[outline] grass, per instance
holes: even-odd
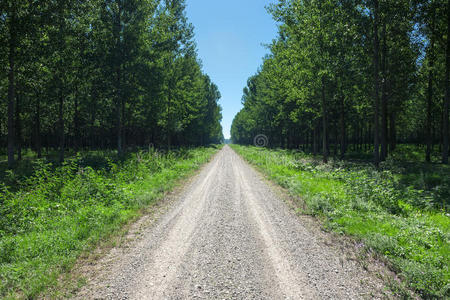
[[[70,270],[80,254],[90,250],[100,241],[105,239],[140,214],[142,208],[150,206],[163,197],[164,193],[172,189],[180,179],[187,176],[204,163],[218,150],[215,146],[210,148],[184,149],[163,153],[152,149],[130,154],[122,160],[118,161],[113,152],[91,152],[82,154],[68,160],[60,167],[41,160],[27,161],[26,166],[32,165],[32,172],[19,173],[24,170],[20,168],[2,175],[5,180],[0,184],[0,298],[35,298],[51,287],[55,286],[60,275]]]
[[[391,267],[399,276],[406,287],[429,299],[450,297],[449,255],[450,219],[448,212],[450,197],[450,169],[445,166],[428,169],[420,164],[414,169],[410,163],[402,168],[400,163],[392,161],[385,162],[378,171],[369,164],[334,161],[328,164],[323,164],[309,155],[299,152],[232,145],[233,149],[279,184],[289,190],[292,194],[300,196],[306,207],[306,213],[319,217],[330,230],[351,236],[363,243],[366,249],[371,249],[389,261]],[[423,178],[434,178],[432,185],[423,184]],[[407,289],[403,289],[403,294],[407,297]]]

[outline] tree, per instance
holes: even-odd
[[[446,54],[446,58],[445,62],[446,66],[445,73],[445,96],[443,114],[443,138],[442,157],[442,161],[444,164],[448,164],[449,144],[449,116],[450,94],[450,0],[447,0],[447,37]]]

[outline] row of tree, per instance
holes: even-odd
[[[15,153],[20,160],[22,148],[29,147],[36,151],[39,158],[43,148],[59,148],[59,160],[64,160],[64,150],[70,147],[76,150],[86,148],[117,148],[119,155],[130,146],[155,145],[200,145],[222,141],[221,110],[218,101],[220,94],[217,87],[202,71],[193,40],[193,26],[186,20],[184,0],[93,0],[87,1],[65,0],[43,0],[37,1],[5,0],[0,3],[0,69],[0,98],[8,100],[1,102],[0,145],[7,149],[9,166],[13,166]]]
[[[234,142],[247,144],[252,143],[254,135],[265,134],[269,138],[271,146],[294,148],[302,147],[317,154],[320,149],[326,162],[330,151],[343,157],[350,146],[356,151],[373,149],[375,165],[384,159],[395,149],[397,142],[414,142],[426,146],[426,161],[430,161],[431,152],[436,145],[440,147],[443,163],[448,163],[449,145],[449,133],[450,1],[445,0],[279,0],[267,8],[279,25],[279,36],[270,46],[271,53],[265,59],[257,74],[249,78],[242,100],[244,107],[233,120],[231,134]]]

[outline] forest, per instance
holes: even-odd
[[[54,152],[59,162],[63,162],[66,152],[93,149],[116,149],[120,155],[128,149],[151,145],[158,147],[198,146],[222,141],[221,109],[218,103],[220,95],[217,87],[202,70],[201,63],[197,56],[192,24],[187,21],[184,1],[170,0],[94,1],[27,1],[7,0],[0,3],[0,61],[2,68],[0,75],[0,97],[7,100],[0,103],[0,147],[8,162],[10,168],[28,152],[39,158],[45,153]]]
[[[371,153],[371,160],[377,165],[388,158],[396,149],[398,144],[415,145],[424,151],[421,161],[439,161],[447,165],[449,150],[449,105],[450,39],[449,1],[441,0],[384,1],[380,0],[310,1],[281,0],[267,8],[279,25],[279,36],[268,46],[270,51],[256,74],[249,78],[242,97],[243,109],[237,114],[232,125],[231,133],[234,143],[252,144],[255,135],[264,134],[268,138],[269,146],[303,150],[315,154],[321,154],[325,163],[330,155],[343,158],[349,153]]]

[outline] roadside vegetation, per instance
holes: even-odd
[[[46,160],[26,160],[16,170],[2,171],[3,180],[0,184],[0,298],[34,298],[57,282],[59,274],[70,270],[80,254],[93,248],[100,240],[105,239],[131,220],[139,216],[143,208],[150,206],[162,198],[166,192],[172,189],[180,179],[185,177],[209,160],[219,147],[206,147],[193,149],[181,149],[168,152],[162,152],[152,149],[127,154],[119,160],[115,151],[95,151],[85,152],[68,159],[61,165],[56,165]]]
[[[449,212],[450,198],[450,169],[448,165],[433,165],[414,163],[414,168],[406,160],[410,154],[411,147],[399,147],[409,151],[398,151],[393,154],[397,160],[389,159],[380,165],[379,170],[371,164],[353,159],[345,161],[333,159],[325,164],[316,156],[293,150],[273,150],[262,148],[232,145],[233,149],[262,171],[271,179],[302,200],[301,213],[307,213],[318,217],[328,229],[351,236],[360,241],[367,251],[371,250],[388,260],[392,269],[399,275],[404,285],[392,284],[392,288],[401,296],[408,296],[407,290],[412,289],[425,298],[445,298],[450,296],[449,284],[450,224]]]

